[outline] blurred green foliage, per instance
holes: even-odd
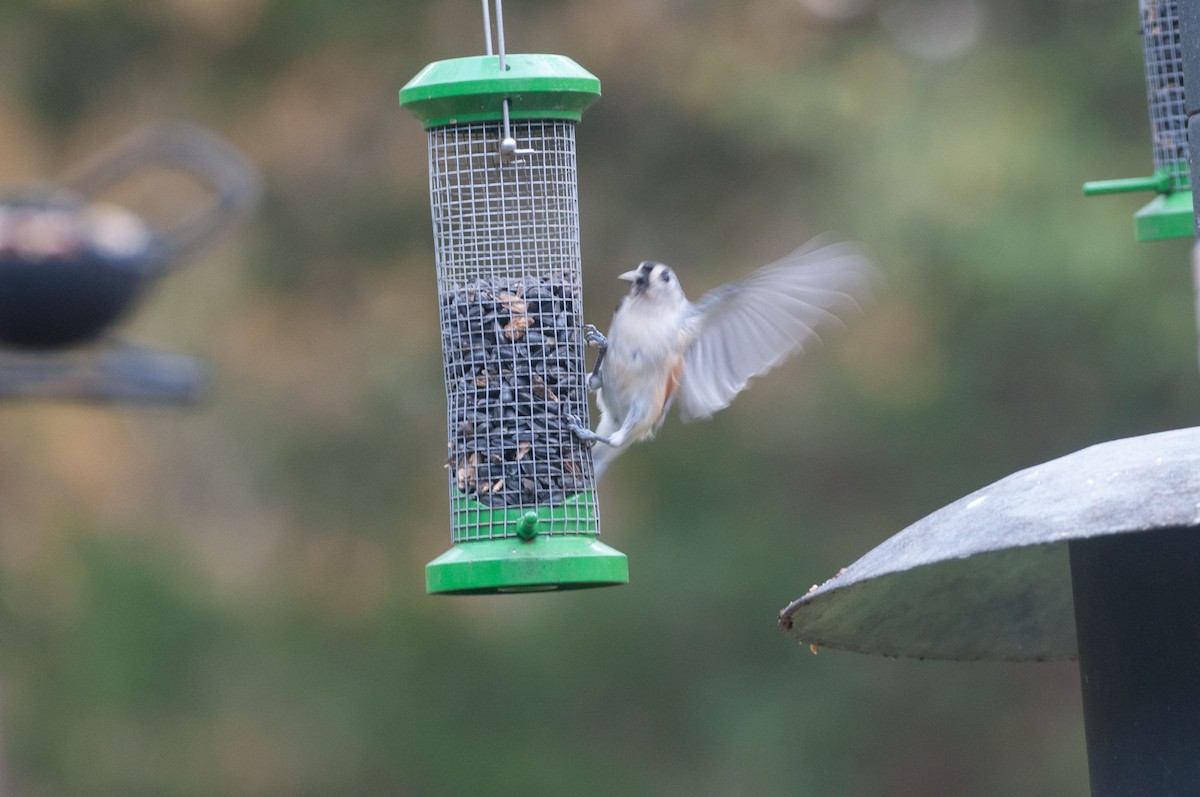
[[[614,274],[647,257],[675,264],[694,295],[767,261],[828,228],[865,242],[888,277],[877,304],[825,347],[763,379],[711,423],[667,426],[657,441],[624,455],[601,486],[604,539],[630,555],[630,586],[557,595],[436,599],[423,594],[423,564],[448,546],[441,376],[423,132],[396,104],[396,91],[427,62],[483,50],[477,3],[346,0],[14,0],[0,5],[0,173],[13,188],[48,177],[146,120],[181,116],[222,131],[263,169],[265,204],[246,233],[162,284],[130,324],[129,337],[208,357],[217,381],[209,404],[193,412],[12,404],[0,409],[0,686],[6,778],[14,795],[838,795],[1083,793],[1087,779],[1074,666],[905,662],[826,651],[815,658],[775,629],[778,609],[910,522],[1007,473],[1103,440],[1194,423],[1197,343],[1185,241],[1134,245],[1131,197],[1083,200],[1081,182],[1151,171],[1135,4],[1078,0],[803,0],[732,3],[518,2],[505,6],[509,49],[568,54],[602,79],[604,96],[579,126],[581,212],[588,315],[603,327],[621,289]]]

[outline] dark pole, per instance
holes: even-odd
[[[1192,177],[1191,186],[1197,231],[1200,232],[1200,90],[1192,90],[1193,86],[1200,87],[1200,3],[1196,0],[1177,0],[1180,30],[1180,45],[1182,57],[1185,113],[1188,119],[1189,161],[1189,173]]]
[[[1187,117],[1189,168],[1193,201],[1195,229],[1200,236],[1200,90],[1186,90],[1190,87],[1200,86],[1200,3],[1195,0],[1178,0],[1178,8],[1180,28],[1180,42],[1183,72],[1185,113]],[[1200,246],[1194,249],[1192,264],[1196,306],[1197,327],[1200,332]]]
[[[1195,795],[1200,793],[1200,528],[1177,528],[1148,533],[1112,535],[1071,541],[1069,546],[1086,737],[1093,797]]]

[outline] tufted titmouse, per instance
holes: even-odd
[[[619,277],[633,284],[614,312],[607,339],[589,324],[586,339],[601,349],[587,386],[596,392],[601,419],[595,433],[576,423],[570,427],[580,439],[594,446],[593,455],[597,478],[626,445],[652,438],[662,424],[674,398],[679,398],[683,420],[702,419],[727,406],[754,376],[767,372],[793,352],[817,340],[816,328],[827,323],[841,324],[840,314],[859,309],[858,299],[866,296],[877,271],[854,243],[826,243],[818,239],[739,281],[719,286],[694,303],[687,299],[673,271],[665,264],[647,261]]]

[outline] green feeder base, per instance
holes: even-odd
[[[1188,173],[1187,164],[1183,163],[1171,169],[1158,170],[1153,176],[1087,182],[1083,187],[1084,194],[1088,196],[1151,190],[1158,192],[1158,196],[1134,214],[1135,240],[1146,241],[1180,237],[1191,237],[1195,234],[1192,192],[1183,186]]]
[[[486,594],[515,593],[610,586],[628,583],[628,562],[624,554],[600,542],[592,535],[539,535],[528,541],[516,536],[458,543],[426,566],[427,593],[432,594]]]
[[[1192,237],[1195,233],[1194,225],[1193,198],[1191,191],[1182,190],[1159,195],[1134,214],[1135,239],[1139,241],[1144,241],[1183,237]]]

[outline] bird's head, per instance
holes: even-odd
[[[662,263],[650,261],[644,261],[635,269],[619,275],[620,279],[631,282],[630,296],[639,297],[655,301],[672,302],[681,302],[685,298],[676,276],[670,267]]]

